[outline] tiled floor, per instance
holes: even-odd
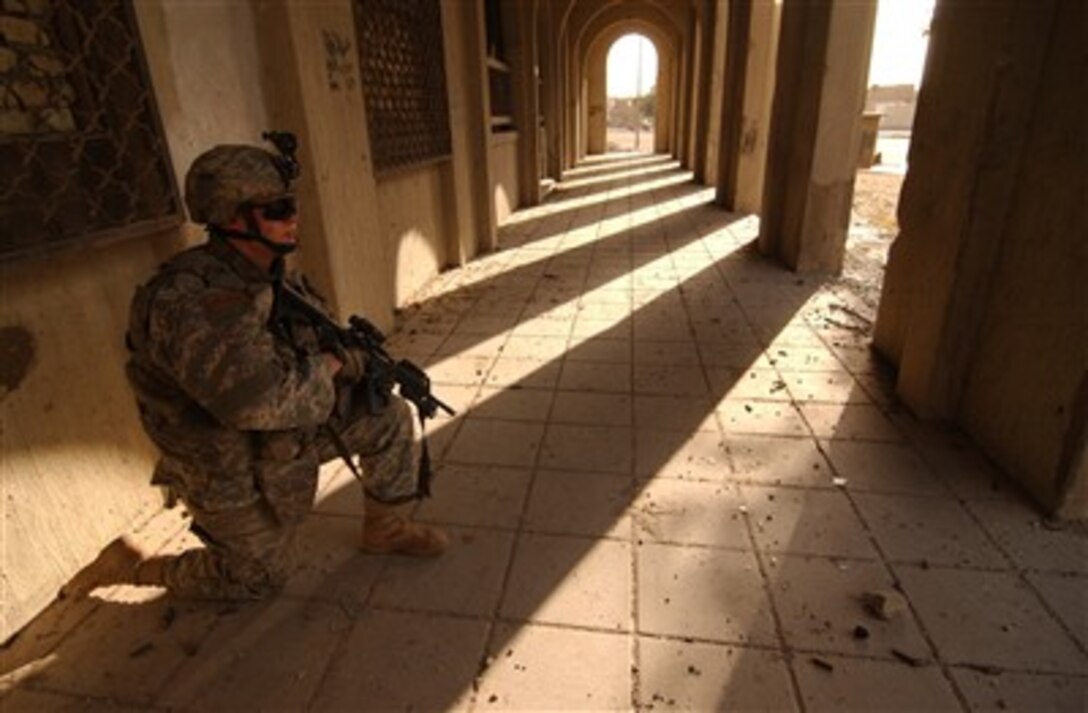
[[[661,157],[587,164],[541,207],[520,213],[502,230],[504,249],[438,279],[407,314],[394,349],[427,365],[437,391],[460,411],[430,427],[432,450],[442,466],[435,497],[418,508],[418,518],[448,526],[455,545],[442,559],[424,562],[364,555],[355,550],[361,499],[349,474],[333,465],[326,469],[318,509],[304,527],[305,567],[279,599],[246,607],[173,602],[156,590],[110,587],[54,608],[4,651],[4,710],[170,708],[220,710],[534,709],[917,710],[1083,710],[1088,708],[1088,540],[1078,531],[1042,521],[959,436],[922,427],[893,405],[852,312],[862,308],[842,288],[783,271],[748,249],[758,225],[710,206],[711,193]],[[867,611],[861,596],[881,592],[905,597],[885,620]],[[183,524],[170,514],[141,535],[150,540]],[[186,547],[191,537],[179,533],[166,548]]]

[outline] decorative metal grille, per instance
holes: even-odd
[[[0,256],[8,257],[95,238],[151,231],[181,222],[180,204],[149,81],[130,0],[6,0],[0,8]]]
[[[451,151],[440,6],[438,0],[356,0],[355,5],[359,40],[360,70],[368,118],[368,127],[375,170],[380,173],[448,157]]]

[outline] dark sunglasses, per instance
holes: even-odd
[[[285,221],[297,215],[298,211],[297,203],[295,197],[284,197],[271,202],[255,206],[261,213],[265,220],[272,221]]]

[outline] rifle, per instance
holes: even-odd
[[[358,315],[350,316],[347,328],[339,324],[281,279],[277,286],[274,314],[294,314],[305,320],[317,332],[319,344],[334,351],[355,348],[362,350],[366,356],[364,391],[370,412],[378,414],[394,384],[398,387],[400,396],[415,405],[422,429],[428,419],[435,417],[439,408],[452,417],[456,412],[432,393],[430,380],[422,368],[407,359],[395,359],[384,349],[385,335],[372,322]],[[429,482],[432,476],[425,435],[421,447],[419,490],[422,496],[429,496]],[[332,427],[327,428],[342,458],[357,478],[362,479],[343,440]]]

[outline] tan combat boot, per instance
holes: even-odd
[[[401,512],[401,506],[386,505],[368,498],[365,503],[365,513],[363,527],[362,550],[376,554],[395,553],[419,557],[432,557],[442,554],[448,546],[449,542],[448,536],[440,529],[411,522]]]

